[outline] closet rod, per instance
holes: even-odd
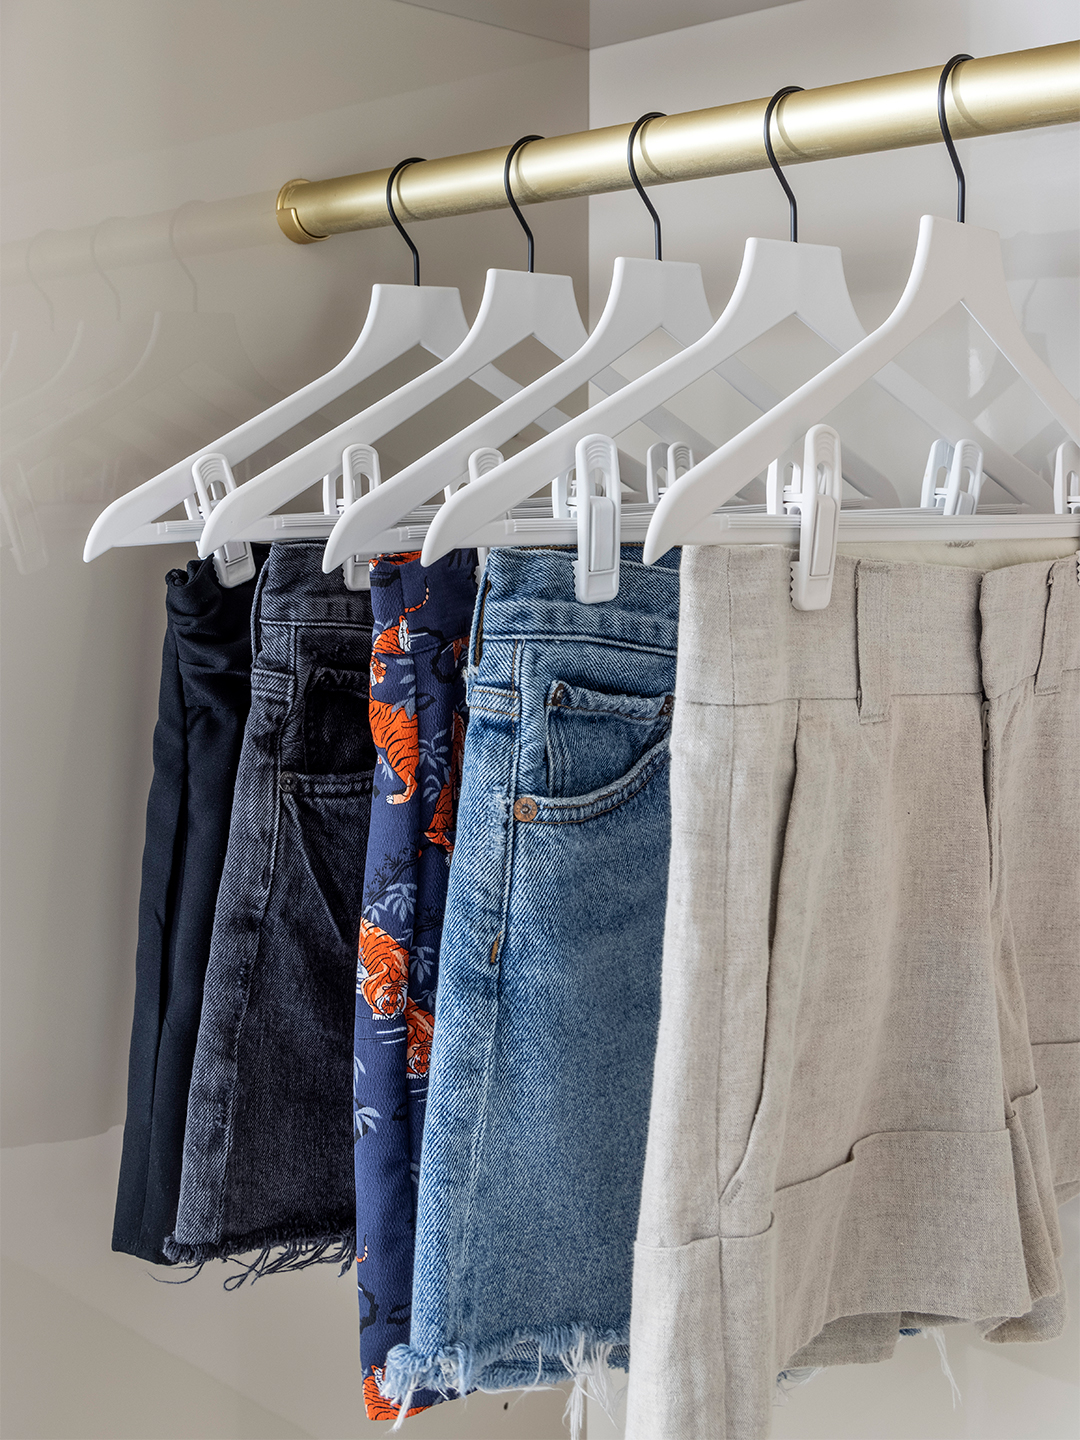
[[[776,154],[782,165],[942,142],[935,103],[940,64],[927,68],[798,92],[786,97],[774,113]],[[948,120],[955,139],[1072,122],[1080,116],[1080,42],[1068,42],[966,61],[953,74],[947,95]],[[639,173],[644,183],[658,184],[766,168],[761,126],[768,97],[657,118],[640,133]],[[534,141],[515,157],[514,195],[523,204],[630,189],[625,150],[631,125],[627,124]],[[413,221],[506,208],[503,173],[506,146],[409,165],[396,179],[396,207],[402,219]],[[384,169],[319,181],[289,180],[277,198],[278,224],[296,243],[312,243],[333,234],[389,225],[384,193],[390,169]]]

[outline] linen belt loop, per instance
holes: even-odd
[[[1034,690],[1036,694],[1052,694],[1060,691],[1065,662],[1067,633],[1065,584],[1071,567],[1050,565],[1047,575],[1047,601],[1045,610],[1041,654],[1035,678]]]
[[[861,724],[878,723],[888,718],[891,692],[890,607],[891,585],[891,567],[887,562],[859,560],[855,571],[858,675],[858,709]]]

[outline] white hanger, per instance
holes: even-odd
[[[923,216],[912,273],[897,307],[881,327],[683,476],[660,500],[649,528],[644,557],[648,563],[691,535],[695,527],[808,429],[928,329],[955,303],[961,303],[1073,438],[1080,439],[1080,406],[1031,348],[1018,323],[1006,287],[998,234],[938,217]]]
[[[1059,514],[1080,513],[1080,445],[1073,441],[1062,442],[1056,450],[1054,460],[1054,510]]]
[[[657,114],[643,115],[631,128],[627,143],[627,165],[632,181],[654,221],[655,260],[616,258],[607,302],[595,329],[577,351],[517,394],[394,476],[378,493],[365,496],[348,509],[330,537],[324,556],[324,570],[330,571],[355,549],[420,505],[442,487],[451,487],[469,472],[474,483],[478,475],[469,458],[477,452],[491,452],[531,424],[544,422],[551,408],[583,384],[591,381],[608,394],[627,385],[627,380],[609,367],[655,330],[663,330],[683,347],[698,339],[713,323],[698,265],[662,261],[661,223],[639,180],[634,155],[635,139],[644,125]],[[534,239],[514,196],[510,176],[514,156],[533,136],[516,141],[506,155],[503,178],[505,194],[528,240],[528,269],[533,270]],[[678,424],[667,415],[665,429]]]
[[[190,513],[189,500],[195,492],[194,467],[202,455],[215,454],[228,477],[227,492],[236,488],[230,469],[317,412],[321,408],[413,348],[421,347],[441,361],[455,350],[469,330],[457,289],[446,287],[420,287],[418,251],[397,218],[392,199],[394,179],[415,157],[396,165],[387,179],[386,200],[389,215],[408,245],[413,257],[413,286],[375,285],[361,334],[344,358],[331,370],[113,502],[96,521],[89,534],[83,556],[87,562],[113,545],[157,543],[176,538],[169,532],[185,522],[150,523],[182,501]],[[198,305],[196,284],[171,240],[178,210],[170,227],[170,240],[175,258],[190,278]],[[341,471],[334,466],[330,478],[334,480]]]
[[[199,546],[200,555],[214,549],[289,501],[338,465],[343,448],[353,444],[376,445],[379,439],[465,380],[472,379],[503,399],[523,388],[495,370],[491,362],[531,335],[560,358],[565,358],[583,345],[587,335],[578,313],[570,277],[490,269],[478,314],[467,336],[448,358],[242,486],[223,500],[210,517]]]
[[[699,265],[621,257],[615,260],[613,278],[606,305],[594,331],[574,354],[543,376],[384,483],[380,489],[358,499],[341,517],[327,544],[323,566],[328,572],[372,537],[392,525],[443,487],[451,484],[468,471],[469,457],[476,450],[499,447],[589,380],[608,392],[628,383],[608,367],[655,330],[663,330],[684,347],[699,337],[712,323]]]
[[[433,521],[423,554],[424,564],[468,543],[473,532],[525,498],[572,464],[576,442],[591,431],[614,436],[710,371],[716,371],[751,401],[772,410],[776,397],[735,357],[738,351],[792,315],[837,350],[845,353],[867,336],[847,290],[841,254],[838,248],[797,243],[797,211],[795,199],[772,152],[769,126],[774,105],[788,90],[773,96],[765,112],[764,143],[769,159],[787,195],[791,211],[791,241],[748,239],[738,280],[723,314],[700,340],[552,434],[541,439],[483,479],[455,495]],[[898,366],[888,364],[872,377],[885,389],[955,445],[971,431],[971,422],[954,413]],[[983,445],[988,472],[1016,499],[1038,505],[1045,499],[1045,481],[988,439]],[[883,504],[898,505],[896,492],[885,482],[889,494],[857,479],[849,451],[847,477]],[[765,463],[787,448],[781,445]]]
[[[1032,349],[1023,332],[1008,295],[998,234],[965,225],[966,187],[964,173],[947,124],[945,94],[950,74],[970,56],[958,53],[943,66],[937,85],[937,110],[940,130],[957,178],[957,221],[923,215],[914,260],[905,290],[891,315],[879,328],[690,471],[660,500],[650,524],[642,558],[648,563],[662,555],[691,526],[703,520],[746,482],[737,479],[754,457],[764,454],[763,463],[787,448],[799,433],[877,374],[956,303],[962,304],[1074,440],[1080,440],[1080,405]],[[771,153],[768,110],[765,128],[766,149],[793,206],[795,201]],[[959,478],[949,489],[959,491]],[[1041,507],[1045,495],[1034,502]]]
[[[95,521],[85,544],[84,559],[88,561],[126,540],[138,527],[149,524],[194,493],[192,467],[203,454],[217,453],[233,467],[332,401],[417,345],[440,359],[453,352],[468,330],[458,291],[454,288],[375,284],[363,329],[346,356],[333,369],[112,502]]]

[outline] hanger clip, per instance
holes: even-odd
[[[504,458],[501,452],[493,447],[481,447],[471,453],[468,462],[468,482],[474,481],[503,463]],[[476,575],[478,584],[489,553],[489,547],[477,547],[478,561]],[[451,492],[467,481],[461,480],[451,488],[447,486],[446,497],[449,500]],[[510,512],[506,511],[506,518],[510,518]]]
[[[223,454],[211,453],[199,457],[192,465],[192,473],[196,492],[195,497],[185,497],[184,506],[189,519],[202,519],[204,523],[216,505],[229,493],[236,489],[236,483],[229,463]],[[228,541],[225,545],[213,552],[214,565],[218,580],[223,588],[233,588],[255,577],[256,568],[250,543],[241,541]]]
[[[342,514],[359,496],[368,493],[381,483],[381,473],[378,453],[374,447],[366,444],[358,444],[347,447],[342,454],[341,495],[337,493],[336,478],[328,474],[323,479],[323,507],[326,514],[336,516]],[[366,557],[354,555],[346,558],[342,567],[345,586],[350,591],[370,590],[370,566]]]
[[[684,443],[666,444],[661,440],[648,447],[647,456],[647,470],[646,481],[648,502],[655,504],[677,479],[694,466],[693,451]]]
[[[1080,446],[1075,441],[1067,440],[1060,445],[1055,453],[1053,489],[1054,493],[1054,509],[1057,514],[1080,514]]]
[[[964,439],[953,446],[943,439],[938,439],[931,446],[922,485],[921,508],[936,510],[945,515],[966,515],[976,513],[983,480],[983,455],[981,447],[974,440]]]
[[[830,602],[836,556],[842,497],[841,450],[839,434],[829,426],[817,425],[806,433],[801,465],[793,466],[793,485],[784,492],[785,512],[800,514],[799,556],[791,565],[791,597],[794,608],[801,611],[825,609]]]
[[[587,604],[615,599],[619,588],[621,515],[621,488],[617,447],[611,438],[596,433],[578,441],[575,452],[576,487],[574,497],[568,500],[576,511],[578,539],[577,558],[574,563],[576,599]]]

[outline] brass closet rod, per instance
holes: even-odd
[[[927,68],[788,94],[775,111],[775,148],[782,165],[942,142],[935,105],[940,64]],[[955,140],[1065,123],[1080,119],[1080,41],[967,60],[954,71],[947,93],[947,117]],[[659,184],[766,168],[762,123],[768,97],[653,119],[639,134],[638,172],[645,184]],[[514,193],[521,205],[630,189],[625,155],[629,124],[534,141],[519,151],[514,162]],[[502,175],[507,146],[412,164],[395,181],[395,205],[402,220],[413,221],[507,208]],[[385,199],[389,168],[320,181],[292,180],[283,185],[277,200],[278,224],[296,243],[312,243],[336,233],[390,225]]]

